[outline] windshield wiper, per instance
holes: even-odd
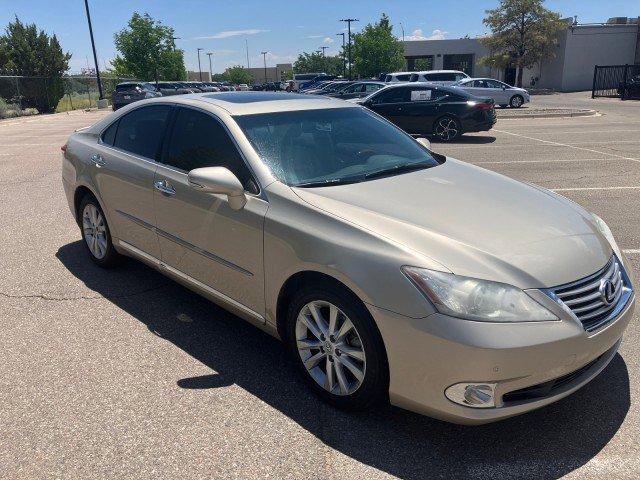
[[[338,178],[319,181],[305,182],[293,185],[291,186],[298,187],[302,187],[306,188],[319,187],[331,186],[340,185],[344,185],[358,182],[363,178],[361,177],[357,179],[350,177],[348,178]]]
[[[413,171],[418,170],[429,168],[433,166],[428,163],[424,163],[420,163],[400,164],[387,168],[367,173],[364,177],[366,179],[378,178],[380,177]]]

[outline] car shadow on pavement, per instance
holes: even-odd
[[[326,405],[314,396],[299,377],[280,342],[152,269],[128,259],[115,269],[103,271],[88,260],[81,241],[60,247],[56,256],[69,271],[90,289],[103,296],[137,320],[145,324],[152,333],[170,342],[213,370],[212,374],[190,378],[176,378],[177,388],[205,390],[237,385],[296,422],[331,448],[357,461],[404,479],[488,477],[497,478],[558,478],[585,464],[601,450],[617,432],[630,406],[629,378],[624,360],[618,354],[600,376],[576,393],[550,406],[521,416],[484,426],[466,427],[445,423],[393,407],[380,407],[364,413],[347,413]]]

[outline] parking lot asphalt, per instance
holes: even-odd
[[[143,265],[131,260],[114,270],[104,272],[90,263],[83,252],[79,231],[68,210],[60,179],[60,147],[74,129],[89,125],[106,113],[93,111],[0,121],[0,479],[64,478],[134,478],[138,479],[241,478],[369,479],[388,478],[640,478],[640,330],[637,313],[629,327],[618,355],[600,376],[570,397],[543,409],[491,425],[472,427],[450,425],[389,406],[365,413],[343,413],[317,400],[297,377],[279,342]],[[598,109],[603,115],[591,117],[500,120],[490,132],[469,135],[452,144],[433,143],[433,150],[556,191],[600,215],[610,226],[640,278],[640,102],[593,99],[582,93],[533,97],[539,104]]]

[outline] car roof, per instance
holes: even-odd
[[[377,91],[372,93],[372,95],[383,91],[387,91],[391,89],[404,88],[415,88],[416,86],[420,86],[429,87],[436,90],[440,90],[448,92],[453,94],[457,94],[465,96],[470,94],[461,89],[454,86],[445,86],[437,85],[431,82],[401,82],[403,83],[391,84],[385,83],[385,87]]]
[[[462,71],[456,70],[427,70],[425,71],[419,71],[413,72],[411,73],[420,74],[439,73],[462,73],[466,75],[466,73]]]
[[[265,113],[332,108],[351,108],[358,107],[345,101],[322,96],[308,95],[291,93],[277,92],[249,91],[245,92],[222,92],[190,94],[170,97],[172,103],[193,105],[194,101],[217,106],[225,110],[232,115],[245,115]],[[161,101],[162,97],[155,99]],[[146,102],[153,102],[153,99]]]

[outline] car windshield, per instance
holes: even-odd
[[[383,176],[399,174],[411,170],[436,166],[440,163],[423,147],[409,136],[388,122],[362,108],[333,108],[259,114],[239,116],[235,119],[263,161],[277,178],[287,185],[309,187],[325,186],[364,181]]]

